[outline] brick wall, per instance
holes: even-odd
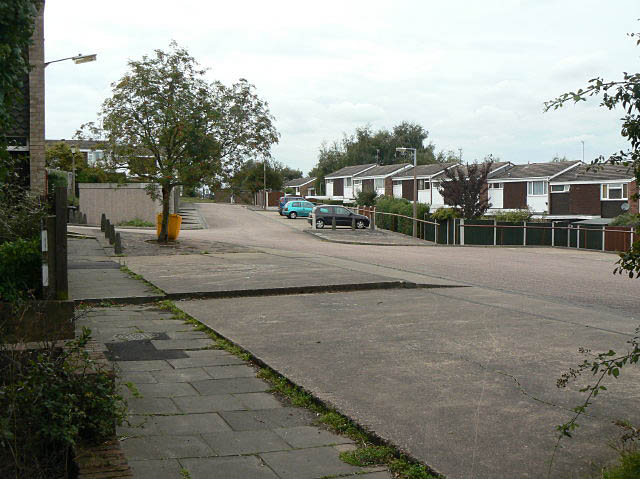
[[[413,180],[403,180],[402,183],[402,198],[412,201],[413,199]]]
[[[638,193],[637,182],[634,180],[629,184],[628,189],[630,209],[629,211],[634,214],[638,214],[639,210],[639,200],[634,198],[634,195]]]
[[[29,129],[30,187],[33,192],[41,194],[46,194],[45,146],[45,109],[44,68],[44,1],[35,22],[35,27],[32,44],[29,48],[29,61],[32,67],[29,77]]]
[[[575,214],[590,215],[601,216],[600,184],[571,184],[569,193],[570,195],[569,214]]]
[[[385,178],[385,184],[384,182],[385,188],[385,195],[388,196],[393,196],[393,181],[391,176]]]
[[[503,192],[503,208],[508,209],[527,209],[527,182],[505,182]]]
[[[344,178],[333,179],[333,196],[344,196]]]

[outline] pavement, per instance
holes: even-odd
[[[127,399],[130,413],[127,424],[116,430],[135,479],[176,479],[180,477],[195,479],[314,479],[322,477],[355,477],[366,479],[390,479],[391,475],[382,468],[364,468],[348,465],[339,459],[339,452],[355,448],[351,440],[314,425],[315,415],[308,410],[294,407],[278,399],[268,392],[270,385],[256,376],[257,368],[223,350],[211,349],[213,343],[204,332],[195,331],[191,325],[172,319],[170,314],[147,306],[124,306],[92,309],[76,326],[90,328],[118,373],[118,381]],[[128,382],[135,385],[136,395],[123,385]]]

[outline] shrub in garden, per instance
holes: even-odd
[[[40,267],[42,263],[39,240],[35,238],[30,240],[20,239],[0,244],[0,301],[13,301],[21,298],[25,299],[32,296],[38,297],[41,289]]]
[[[532,212],[528,209],[522,209],[518,210],[508,211],[502,212],[498,212],[493,215],[493,219],[499,222],[519,222],[530,221],[532,216]]]
[[[612,226],[632,226],[636,227],[640,226],[640,215],[627,212],[614,218],[610,224]]]
[[[460,212],[456,209],[452,208],[438,208],[433,214],[432,212],[431,218],[436,221],[442,221],[449,220],[455,218],[460,218],[461,216]]]
[[[357,193],[356,199],[356,204],[360,206],[368,206],[370,207],[375,205],[376,201],[377,195],[375,191],[366,191],[362,190]]]
[[[9,241],[13,241],[20,238],[27,239],[33,238],[39,236],[41,227],[41,219],[47,214],[47,204],[38,197],[33,195],[28,191],[14,185],[8,184],[0,185],[0,244]]]
[[[408,218],[395,217],[390,215],[376,214],[376,225],[380,228],[401,232],[408,235],[412,235],[413,227],[413,204],[405,199],[395,198],[388,196],[380,196],[376,201],[376,211],[379,213],[394,213],[392,214],[407,216]],[[421,203],[417,203],[417,219],[424,219],[424,216],[429,213],[429,205]]]

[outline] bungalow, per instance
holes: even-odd
[[[516,165],[500,170],[497,174],[492,175],[488,184],[489,201],[492,205],[491,211],[495,212],[502,209],[529,209],[535,214],[541,214],[549,211],[549,182],[553,180],[560,175],[569,171],[581,165],[580,161],[573,162],[559,162],[535,163]]]
[[[377,195],[382,195],[393,196],[393,181],[391,177],[412,167],[409,163],[400,163],[402,164],[380,165],[376,165],[372,168],[365,171],[357,175],[353,179],[353,194],[356,195],[361,191],[375,191]]]
[[[306,178],[300,178],[292,180],[284,184],[285,188],[293,188],[295,195],[304,197],[311,196],[315,196],[315,185],[316,177],[308,177]]]
[[[362,165],[358,165],[348,166],[325,176],[325,196],[331,199],[354,199],[355,197],[353,189],[353,177],[361,173],[376,167],[376,164],[364,164]]]
[[[557,218],[574,218],[578,219],[611,218],[627,211],[638,214],[638,200],[633,199],[633,195],[637,192],[637,186],[632,168],[619,165],[613,165],[607,164],[596,167],[581,165],[553,178],[550,182],[550,216]]]

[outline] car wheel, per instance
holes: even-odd
[[[316,222],[316,226],[319,230],[320,229],[324,228],[325,222],[324,224],[324,220],[320,219],[317,219]]]
[[[289,218],[291,219],[295,219],[297,217],[297,213],[296,212],[293,212],[289,213]]]
[[[364,229],[365,228],[365,224],[364,220],[360,220],[362,219],[356,221],[356,228],[360,229]]]
[[[280,210],[279,212],[280,216],[284,216],[284,215]]]

